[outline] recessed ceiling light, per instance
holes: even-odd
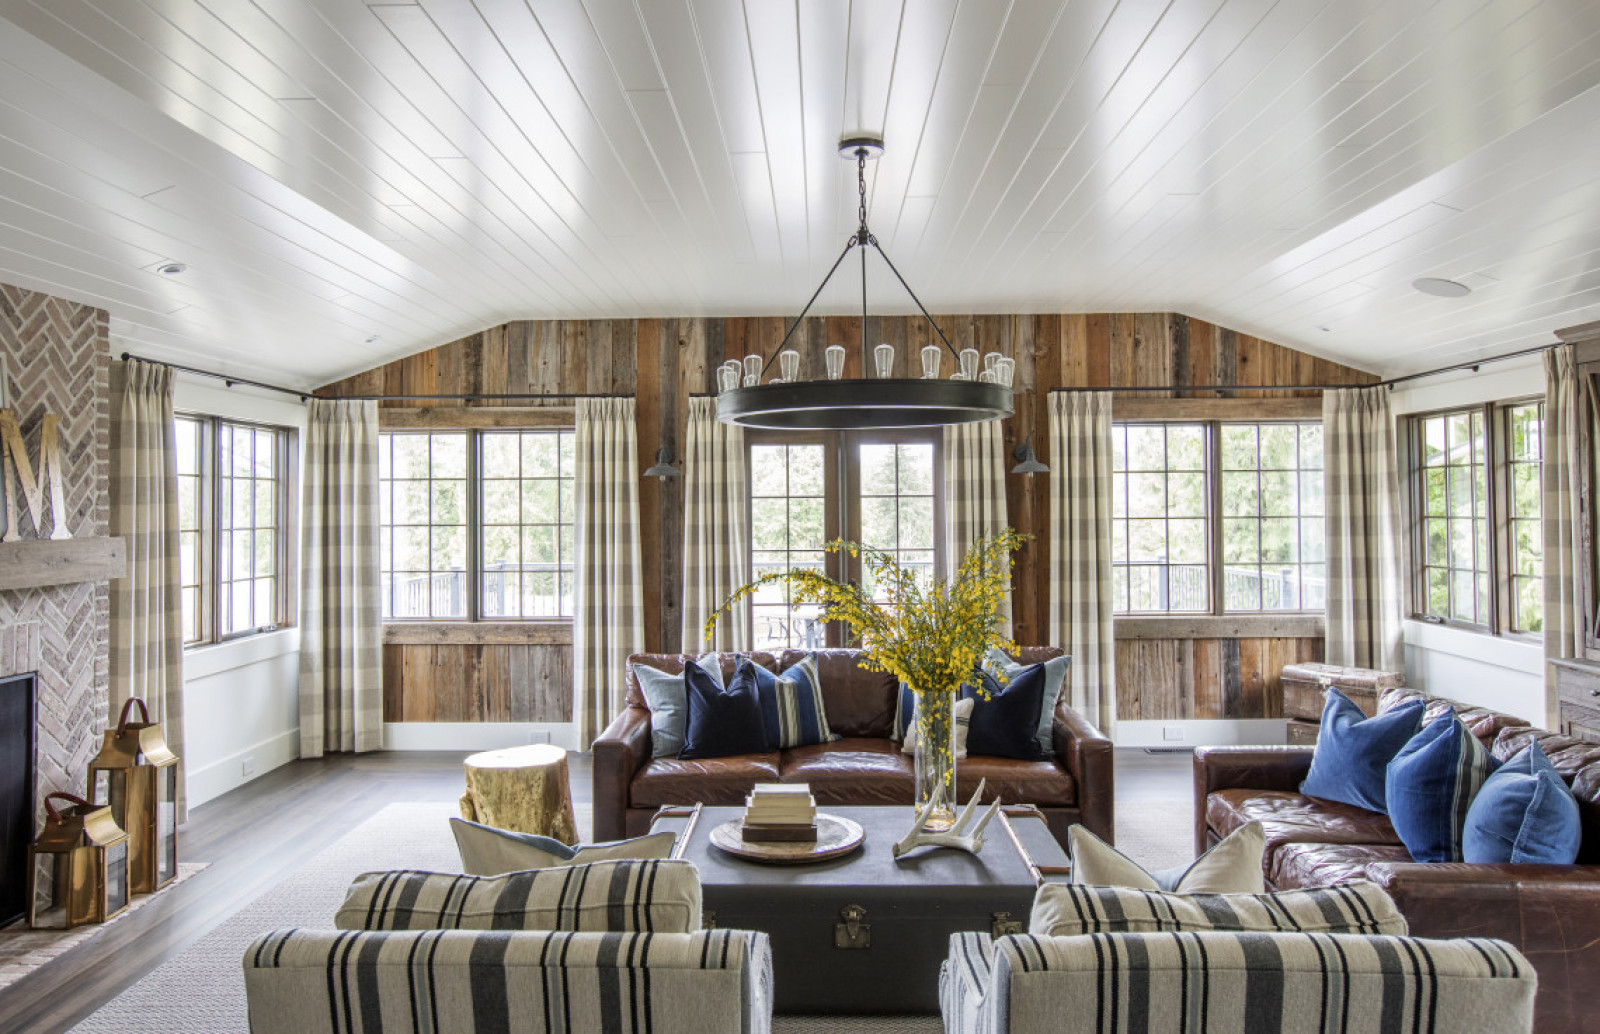
[[[1315,328],[1323,333],[1331,332],[1331,327],[1324,325],[1319,325]]]
[[[173,261],[162,264],[158,266],[156,271],[164,275],[177,275],[186,271],[188,267],[185,263]]]
[[[380,339],[379,335],[374,334],[370,336],[365,339],[365,343],[370,345],[376,343]]]
[[[1414,280],[1412,286],[1420,292],[1438,297],[1453,298],[1463,297],[1471,293],[1471,288],[1459,282],[1447,279],[1427,277]]]

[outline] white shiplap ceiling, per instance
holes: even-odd
[[[512,318],[794,313],[836,256],[855,220],[854,169],[834,152],[842,131],[882,132],[889,151],[868,173],[872,228],[930,309],[947,312],[1179,310],[1380,372],[1402,372],[1547,342],[1556,328],[1600,318],[1600,2],[1593,0],[1121,0],[790,0],[426,0],[419,4],[318,0],[0,0],[0,280],[101,304],[113,313],[114,348],[308,387]],[[1466,299],[1430,298],[1408,286],[1421,276],[1453,277],[1476,288]],[[874,268],[873,311],[910,311]],[[823,297],[825,312],[857,308],[858,279]],[[154,271],[169,259],[189,264],[179,277]]]

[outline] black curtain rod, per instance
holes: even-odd
[[[223,380],[228,387],[241,384],[298,397],[303,402],[314,396],[313,392],[276,385],[224,374],[170,362],[137,356],[125,351],[120,356],[122,361],[134,360],[196,375]]]
[[[1238,392],[1325,391],[1367,387],[1384,387],[1392,390],[1396,385],[1420,379],[1463,370],[1476,371],[1482,365],[1545,352],[1560,346],[1559,342],[1484,358],[1382,380],[1369,384],[1202,385],[1063,387],[1050,389],[1050,394],[1095,391],[1109,391],[1119,393],[1167,392]]]
[[[312,391],[290,388],[165,361],[137,356],[124,351],[120,358],[124,361],[135,360],[196,375],[223,380],[227,386],[246,385],[298,397],[302,403],[312,398],[365,401],[492,401],[630,397],[604,393],[512,393],[508,394],[474,393],[396,395],[367,395],[321,396]]]
[[[1088,391],[1110,391],[1122,393],[1166,392],[1222,392],[1325,391],[1359,387],[1392,387],[1415,380],[1463,370],[1477,371],[1481,365],[1542,353],[1560,346],[1559,342],[1378,381],[1370,385],[1332,384],[1232,385],[1186,385],[1053,388],[1049,394]],[[223,380],[227,386],[245,385],[298,397],[302,403],[313,397],[360,401],[511,401],[627,397],[609,393],[466,393],[444,394],[319,396],[315,392],[295,389],[164,361],[137,356],[125,351],[121,355],[122,361],[137,360],[200,376]]]

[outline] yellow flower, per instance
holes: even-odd
[[[842,538],[824,545],[829,553],[846,552],[864,562],[868,583],[876,586],[884,600],[874,600],[861,585],[841,583],[811,568],[769,573],[734,591],[705,622],[706,639],[710,640],[720,614],[767,585],[782,583],[789,587],[791,602],[821,605],[823,621],[844,621],[862,651],[861,667],[892,674],[918,694],[949,693],[966,681],[991,648],[1013,651],[1016,645],[999,631],[1000,613],[1009,590],[1013,553],[1025,539],[1012,528],[974,542],[950,580],[928,579],[901,565],[893,554]]]

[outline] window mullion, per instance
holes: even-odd
[[[473,622],[481,621],[481,572],[482,568],[481,549],[482,496],[483,486],[480,476],[481,431],[469,430],[465,452],[467,490],[465,494],[467,506],[466,523],[466,581],[468,596],[465,609],[466,621]],[[521,530],[519,525],[519,559]]]
[[[1222,482],[1220,437],[1221,421],[1210,421],[1206,423],[1204,465],[1205,469],[1206,501],[1207,555],[1210,562],[1210,598],[1208,612],[1219,615],[1226,612],[1224,585],[1223,549],[1221,525],[1222,519]]]
[[[1490,402],[1484,406],[1486,482],[1488,533],[1486,537],[1490,554],[1488,559],[1491,625],[1493,634],[1502,635],[1512,628],[1511,615],[1509,525],[1510,449],[1505,437],[1507,428],[1507,410]]]

